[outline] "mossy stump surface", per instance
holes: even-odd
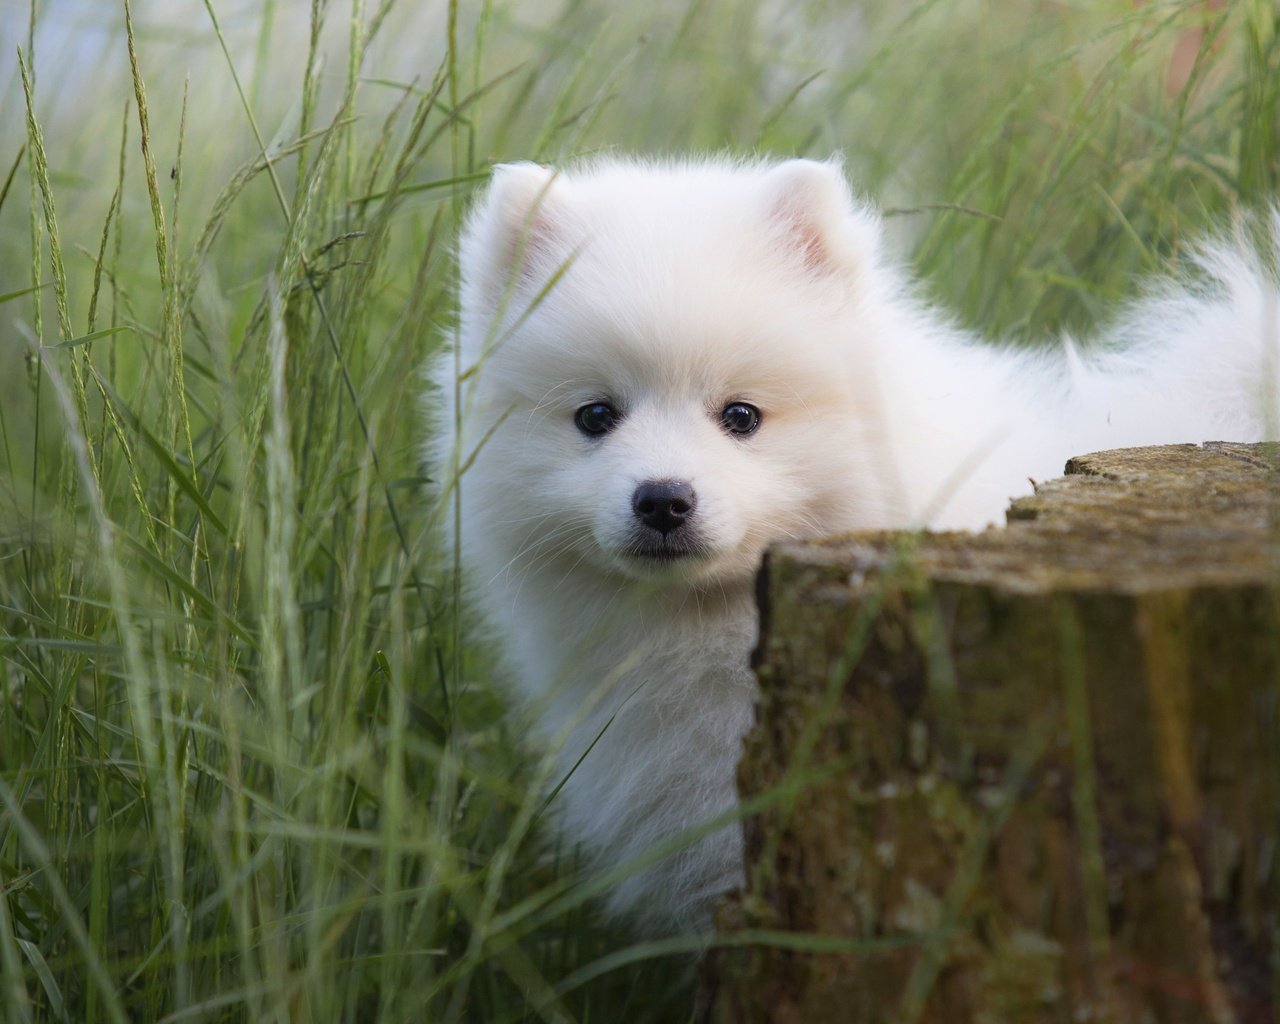
[[[749,890],[721,907],[722,944],[704,960],[704,1003],[712,1020],[771,1022],[1148,1024],[1280,1022],[1280,544],[1280,454],[1274,446],[1213,444],[1106,452],[1071,460],[1065,477],[1014,503],[1008,527],[975,534],[866,534],[779,547],[770,554],[761,579],[762,631],[757,663],[763,697],[738,775],[742,796],[764,807],[745,824]]]

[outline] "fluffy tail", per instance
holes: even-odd
[[[1096,355],[1072,372],[1076,393],[1094,446],[1119,447],[1143,444],[1225,440],[1254,441],[1280,438],[1280,207],[1243,221],[1231,235],[1217,237],[1195,248],[1186,271],[1154,286],[1145,296],[1128,307],[1105,335]]]

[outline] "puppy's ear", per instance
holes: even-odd
[[[766,174],[765,181],[769,214],[777,231],[777,238],[790,262],[814,278],[847,278],[857,274],[875,260],[880,246],[881,225],[875,213],[852,197],[839,163],[796,159],[779,164]]]
[[[496,165],[489,188],[469,216],[460,244],[460,259],[463,278],[472,298],[491,310],[508,298],[515,287],[534,276],[555,248],[557,192],[556,171],[530,162]]]

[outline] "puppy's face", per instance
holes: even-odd
[[[780,169],[761,173],[744,195],[741,174],[731,176],[738,193],[726,192],[707,168],[672,172],[668,178],[611,168],[607,174],[559,180],[541,168],[512,168],[522,180],[495,187],[464,239],[463,335],[469,382],[463,409],[477,450],[463,487],[489,530],[506,534],[512,566],[557,566],[659,581],[724,584],[749,578],[771,541],[826,533],[848,524],[868,441],[868,413],[843,334],[852,296],[849,239],[828,234],[847,228],[848,197],[837,171],[825,165],[804,164],[779,181]]]

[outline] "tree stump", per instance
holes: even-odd
[[[1105,452],[1071,460],[1066,476],[1011,506],[1008,527],[975,534],[865,534],[776,548],[761,575],[760,706],[738,772],[746,803],[747,892],[721,907],[719,944],[703,962],[704,1003],[711,1019],[728,1022],[928,1022],[932,1024],[1280,1022],[1280,530],[1280,453],[1275,446],[1212,444]]]

